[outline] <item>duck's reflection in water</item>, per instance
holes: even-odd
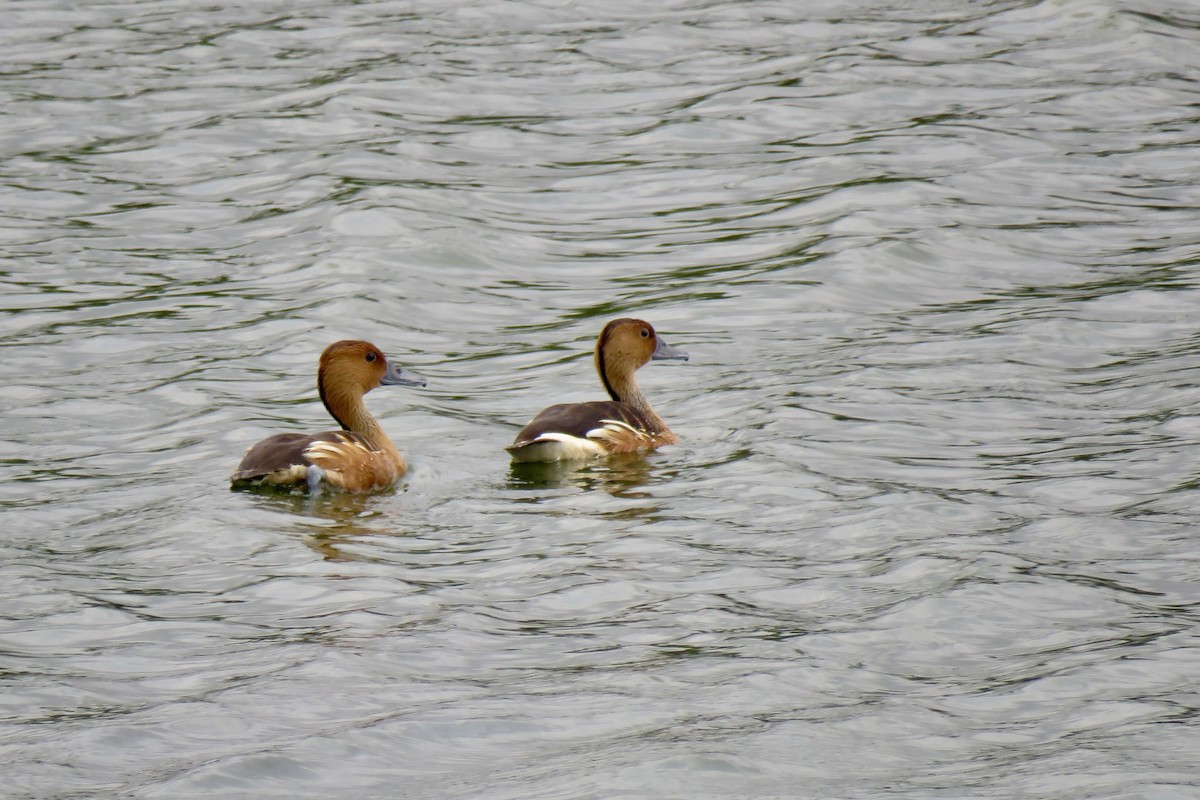
[[[357,561],[372,560],[345,550],[341,546],[373,535],[394,535],[398,533],[394,525],[388,524],[389,516],[386,509],[397,493],[393,491],[371,493],[321,492],[316,493],[255,489],[252,494],[257,495],[263,507],[299,518],[296,529],[304,538],[304,542],[328,561]]]
[[[642,453],[628,453],[610,456],[601,461],[564,461],[548,463],[514,463],[510,465],[509,488],[522,490],[576,487],[585,490],[600,489],[614,496],[631,498],[644,497],[649,495],[635,490],[649,483],[655,473],[654,467]]]

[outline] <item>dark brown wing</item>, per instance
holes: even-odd
[[[328,442],[337,444],[356,443],[371,449],[375,449],[365,437],[346,431],[329,431],[316,434],[285,433],[272,436],[259,442],[248,450],[238,467],[230,477],[232,482],[252,481],[273,474],[299,467],[306,468],[313,463],[306,455],[308,448],[316,442]],[[302,472],[296,470],[300,474],[303,481]]]
[[[511,447],[516,448],[531,443],[546,433],[558,433],[585,439],[589,433],[605,427],[606,421],[615,421],[623,423],[636,431],[647,431],[652,429],[653,423],[635,409],[623,403],[615,401],[595,401],[582,403],[552,405],[539,413],[519,434]]]

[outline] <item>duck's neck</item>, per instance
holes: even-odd
[[[598,352],[596,360],[596,367],[606,391],[613,400],[633,408],[643,416],[653,432],[662,432],[668,430],[664,421],[656,414],[648,400],[639,388],[635,378],[635,369],[631,369],[626,365],[604,358],[603,352]]]
[[[388,455],[399,468],[403,469],[405,463],[397,448],[387,435],[378,421],[365,406],[361,395],[334,391],[322,386],[320,390],[320,396],[327,410],[343,429],[363,436]]]

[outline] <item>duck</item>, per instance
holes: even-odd
[[[283,433],[270,436],[251,447],[230,477],[232,488],[263,486],[306,489],[312,494],[326,488],[356,493],[385,489],[393,485],[407,470],[405,459],[364,404],[364,395],[379,386],[422,387],[427,381],[391,362],[379,348],[369,342],[358,340],[342,340],[329,345],[320,355],[317,378],[320,400],[341,429],[312,434]]]
[[[540,412],[521,430],[507,450],[515,463],[588,460],[613,454],[643,451],[678,442],[678,438],[655,412],[637,384],[634,373],[652,360],[688,360],[688,353],[666,343],[649,322],[634,318],[619,318],[607,323],[598,337],[594,353],[594,366],[611,400],[553,405]]]

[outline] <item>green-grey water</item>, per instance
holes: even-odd
[[[5,798],[510,798],[1195,798],[1200,792],[1200,519],[1196,464],[1200,446],[1200,14],[1190,2],[1046,1],[545,3],[514,2],[65,3],[29,0],[5,5],[0,74],[0,409],[0,770]],[[429,381],[426,389],[380,389],[367,399],[414,467],[394,493],[310,498],[229,491],[226,479],[247,446],[268,433],[329,428],[313,383],[320,349],[339,338],[366,338]],[[601,398],[589,348],[607,319],[643,316],[692,360],[645,367],[640,382],[682,444],[582,469],[511,470],[503,448],[532,413],[552,402]]]

